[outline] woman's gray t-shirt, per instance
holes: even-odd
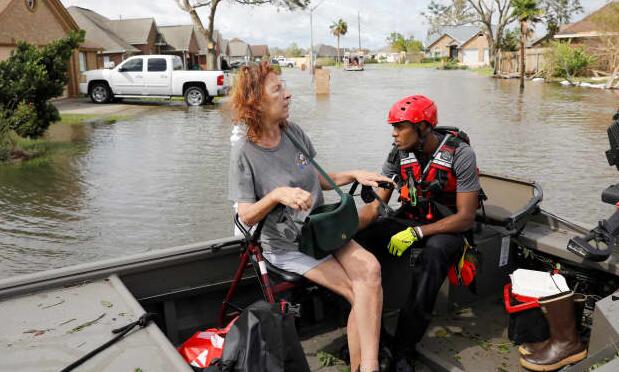
[[[235,143],[232,148],[229,175],[229,200],[240,203],[255,203],[276,188],[285,186],[290,187],[298,187],[311,193],[313,203],[312,210],[324,203],[323,195],[318,175],[314,167],[303,154],[283,132],[279,143],[276,147],[269,149],[258,146],[244,137]],[[261,236],[261,245],[266,252],[291,251],[298,250],[297,239],[303,222],[310,211],[301,211],[279,205],[266,216]],[[304,146],[306,150],[314,159],[316,152],[310,140],[299,126],[293,123],[288,123],[288,133]]]

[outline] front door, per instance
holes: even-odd
[[[144,90],[144,86],[143,57],[136,57],[129,59],[115,69],[112,75],[114,93],[124,95],[142,95]]]
[[[451,60],[458,61],[458,50],[456,46],[450,46],[450,49],[449,56]]]

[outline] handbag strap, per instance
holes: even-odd
[[[343,198],[344,193],[336,184],[332,179],[322,168],[310,155],[306,149],[302,146],[300,142],[295,139],[288,131],[285,127],[283,131],[286,136],[290,139],[297,149],[303,153],[315,167],[318,171],[327,181],[334,190]]]

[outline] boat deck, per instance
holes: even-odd
[[[112,330],[121,327],[138,319],[145,312],[117,276],[113,275],[107,278],[72,286],[12,298],[4,301],[0,309],[0,319],[3,319],[0,335],[0,371],[59,371],[113,337]],[[153,371],[176,371],[191,370],[155,324],[152,323],[144,329],[138,331],[137,327],[128,335],[81,366],[80,371],[132,371],[136,370]]]

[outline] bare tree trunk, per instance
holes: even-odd
[[[210,3],[210,11],[208,19],[209,24],[208,26],[208,30],[204,28],[203,24],[195,8],[189,2],[189,0],[177,0],[178,3],[181,9],[187,12],[191,17],[193,25],[203,34],[204,34],[207,40],[207,69],[214,70],[217,68],[215,50],[215,41],[213,40],[214,28],[214,22],[216,9],[221,0],[212,0]]]

